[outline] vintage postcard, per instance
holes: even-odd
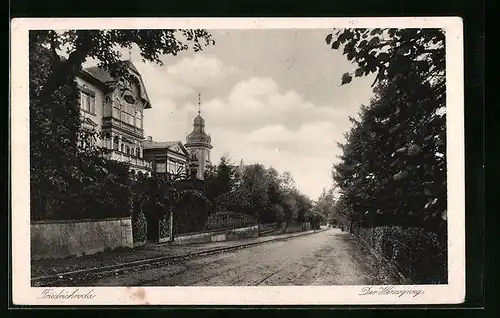
[[[453,17],[387,18],[221,18],[13,19],[11,26],[11,113],[12,250],[11,257],[13,305],[344,305],[459,304],[465,297],[465,203],[464,152],[463,31],[461,19]]]

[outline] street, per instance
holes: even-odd
[[[360,247],[349,234],[338,229],[331,229],[317,233],[298,237],[285,241],[266,243],[230,252],[192,258],[175,264],[159,267],[154,265],[145,269],[132,270],[126,273],[102,277],[88,281],[87,285],[100,286],[224,286],[309,285],[356,285],[397,284],[371,255]]]

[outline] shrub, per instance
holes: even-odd
[[[139,213],[135,214],[132,220],[133,238],[134,243],[139,242],[143,242],[146,240],[147,236],[147,221],[145,216],[143,212],[141,210]]]
[[[281,223],[285,220],[285,215],[282,206],[278,204],[273,204],[270,209],[271,212],[275,217],[276,222]]]
[[[253,217],[246,214],[232,212],[222,211],[211,215],[208,218],[206,227],[208,230],[212,230],[232,228],[236,228],[254,225],[257,224],[257,220]]]
[[[159,223],[159,238],[165,238],[170,236],[170,219],[168,214],[167,213]]]
[[[362,238],[376,250],[388,259],[397,264],[400,270],[417,284],[443,284],[447,283],[447,247],[436,233],[429,232],[417,227],[405,228],[398,226],[383,226],[370,229],[361,229],[358,233]]]

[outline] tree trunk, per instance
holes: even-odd
[[[43,88],[41,95],[42,100],[46,100],[60,87],[65,84],[65,81],[69,78],[73,78],[77,75],[86,59],[89,52],[91,40],[88,30],[79,30],[77,32],[78,38],[75,50],[71,52],[67,60],[54,61],[56,65],[48,78],[46,83]],[[57,54],[55,51],[56,47],[52,47],[52,50],[56,56]],[[58,57],[54,56],[55,60]]]

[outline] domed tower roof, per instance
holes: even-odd
[[[205,132],[205,121],[201,115],[200,109],[198,115],[194,118],[193,125],[193,130],[186,138],[186,146],[202,145],[207,147],[212,148],[211,143],[211,136]]]
[[[200,125],[198,126],[203,126],[205,125],[205,121],[201,116],[199,111],[198,114],[195,118],[194,121],[194,126]]]

